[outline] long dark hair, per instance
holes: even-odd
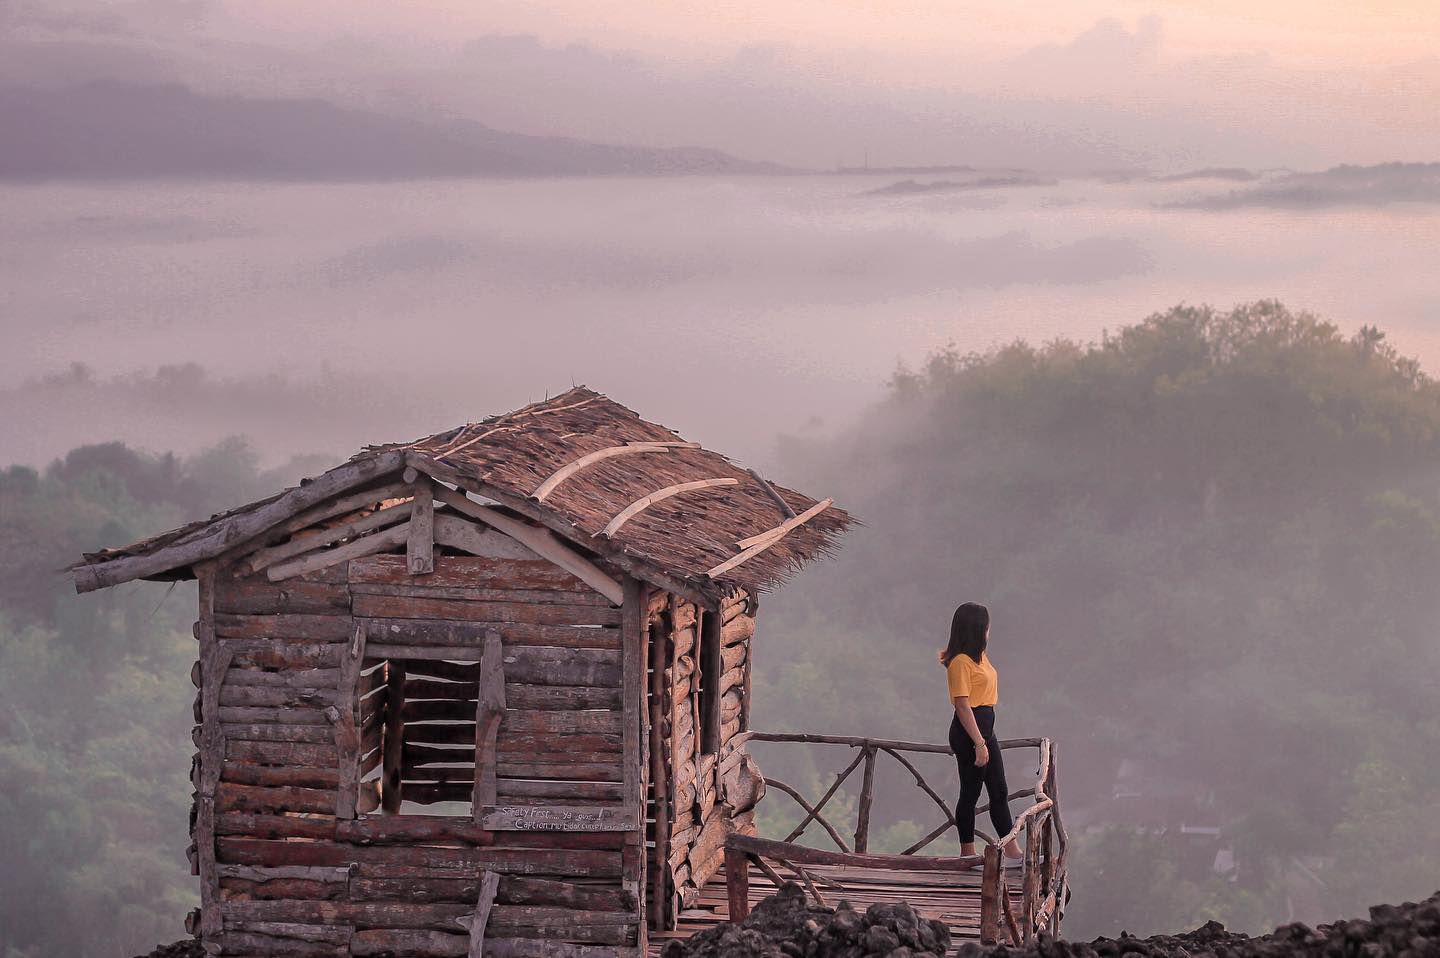
[[[953,615],[949,641],[942,661],[947,667],[957,655],[965,654],[978,664],[987,646],[987,634],[990,621],[990,616],[987,608],[977,603],[968,602],[959,606]]]

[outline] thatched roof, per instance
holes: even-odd
[[[217,540],[216,555],[262,539],[274,516],[286,517],[325,499],[327,487],[355,489],[410,465],[546,526],[569,541],[658,584],[678,580],[701,595],[716,597],[739,586],[755,592],[778,585],[807,561],[828,554],[853,520],[844,510],[766,481],[720,454],[683,441],[672,430],[642,419],[628,408],[583,386],[551,399],[411,442],[368,447],[342,466],[277,495],[127,546],[89,554],[74,569],[92,571],[121,559],[136,575],[92,575],[93,588],[132,578],[186,578],[195,555]],[[780,539],[732,568],[713,571],[743,551],[736,543],[784,525],[790,513],[803,517],[814,512]],[[606,530],[627,507],[662,489],[669,494],[636,512],[607,537]],[[167,552],[177,557],[175,566],[163,565]],[[697,483],[677,492],[673,486]]]

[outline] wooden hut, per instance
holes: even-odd
[[[753,833],[753,809],[765,785],[736,737],[749,723],[751,654],[757,595],[832,546],[851,521],[841,508],[777,486],[590,390],[578,387],[553,399],[406,444],[375,446],[293,489],[122,548],[88,554],[71,571],[81,593],[134,579],[199,580],[192,866],[201,883],[201,906],[190,922],[209,952],[233,955],[591,956],[644,954],[648,928],[664,928],[722,866],[727,836]]]

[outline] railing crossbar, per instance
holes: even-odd
[[[792,733],[768,732],[751,730],[740,734],[731,739],[731,743],[740,744],[750,741],[783,743],[826,744],[844,745],[857,748],[872,748],[942,754],[953,754],[948,744],[922,743],[894,740],[874,739],[856,736],[846,736],[811,733]],[[997,741],[1000,749],[1029,748],[1038,748],[1048,740],[1041,738],[1018,738]]]
[[[838,790],[851,773],[858,767],[865,757],[865,752],[861,751],[855,758],[837,777],[835,781],[802,821],[783,841],[790,842],[799,836]]]
[[[764,780],[767,786],[776,788],[789,795],[809,816],[799,827],[798,832],[785,840],[790,841],[804,831],[810,820],[813,820],[822,826],[841,850],[847,852],[852,850],[840,834],[826,818],[822,815],[817,807],[811,805],[797,790],[785,783],[765,776]]]
[[[912,854],[927,846],[940,837],[951,828],[955,827],[955,822],[947,807],[946,812],[947,820],[939,825],[918,842],[899,854],[906,855]],[[1032,793],[1030,788],[1021,788],[1013,791],[1007,796],[1007,800],[1013,800]],[[989,811],[991,803],[987,802],[976,808],[976,815]],[[992,840],[989,836],[977,830],[977,835],[982,835],[988,841]]]
[[[947,803],[930,787],[916,767],[897,750],[882,746],[882,750],[896,759],[914,776],[916,783],[946,815],[949,824],[954,824],[954,818]]]

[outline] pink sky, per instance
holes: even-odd
[[[377,0],[20,0],[0,9],[0,81],[71,83],[90,78],[178,82],[208,93],[317,97],[385,112],[470,118],[502,129],[653,146],[706,145],[754,158],[815,167],[870,159],[893,164],[967,162],[1079,169],[1140,166],[1171,171],[1197,165],[1316,166],[1440,158],[1440,131],[1433,105],[1440,97],[1440,3],[1309,0],[1302,2],[1075,0],[1035,3],[922,0],[670,0],[646,3],[582,0],[459,0],[399,4]]]

